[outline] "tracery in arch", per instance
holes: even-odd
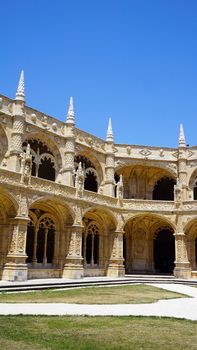
[[[197,177],[196,177],[194,182],[193,189],[193,199],[196,200],[197,200]]]
[[[82,167],[84,170],[85,180],[84,185],[84,189],[87,190],[95,192],[97,192],[98,188],[98,174],[93,163],[87,158],[84,156],[82,156],[80,155],[75,157],[75,168],[77,171],[78,165],[81,161]]]
[[[34,176],[43,178],[48,180],[55,181],[56,176],[57,168],[56,162],[53,154],[46,144],[45,144],[39,140],[35,139],[29,139],[31,140],[26,140],[23,144],[23,149],[26,150],[27,144],[30,144],[31,151],[32,157],[32,171],[31,175]]]
[[[174,199],[174,186],[176,183],[174,179],[166,176],[159,179],[156,183],[153,190],[153,200],[168,200],[173,201]]]
[[[84,258],[84,265],[87,266],[93,267],[98,265],[99,263],[99,247],[100,237],[100,233],[98,225],[94,221],[90,221],[86,227],[84,228],[83,237],[83,241],[82,254]]]
[[[53,262],[55,243],[55,233],[56,229],[54,221],[50,216],[50,214],[44,213],[40,211],[41,217],[37,218],[37,217],[34,213],[30,214],[30,221],[28,224],[27,232],[26,251],[28,257],[26,262],[34,264],[32,265],[42,264],[43,266],[47,266],[47,264],[52,264]]]

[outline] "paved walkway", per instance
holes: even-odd
[[[45,304],[37,303],[9,304],[11,303],[0,304],[0,315],[15,315],[19,314],[30,315],[79,315],[102,316],[127,316],[131,315],[136,316],[161,316],[181,318],[192,320],[197,320],[197,288],[183,285],[171,284],[152,284],[153,286],[180,293],[185,294],[186,298],[163,300],[149,304],[126,304],[104,305],[86,305],[58,303],[47,303]]]

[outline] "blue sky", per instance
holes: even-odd
[[[21,69],[25,69],[26,91],[26,100],[28,105],[64,121],[70,94],[74,97],[77,127],[105,139],[108,118],[112,117],[113,126],[116,143],[124,143],[176,147],[180,121],[184,124],[187,143],[191,145],[197,145],[197,0],[27,0],[8,0],[1,2],[1,14],[0,29],[1,35],[0,54],[0,93],[13,98]]]

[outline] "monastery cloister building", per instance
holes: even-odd
[[[80,278],[84,276],[122,276],[126,273],[170,273],[179,278],[197,278],[197,147],[187,147],[182,124],[180,128],[178,148],[168,148],[127,145],[114,143],[111,120],[109,120],[106,141],[100,139],[76,128],[73,101],[71,97],[65,123],[55,119],[25,105],[24,74],[22,70],[17,90],[15,100],[0,95],[0,245],[0,278],[9,281],[22,281],[33,278]]]

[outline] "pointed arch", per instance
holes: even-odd
[[[103,179],[103,175],[101,166],[96,157],[87,152],[82,152],[75,156],[75,170],[77,170],[79,162],[81,162],[83,169],[84,167],[85,176],[85,180],[84,187],[85,189],[90,191],[97,192],[100,185]]]
[[[29,143],[30,145],[32,157],[32,175],[35,176],[44,178],[53,181],[56,179],[59,172],[62,167],[62,159],[58,147],[52,138],[50,138],[46,135],[41,133],[32,133],[27,135],[24,139],[23,146],[24,151]]]
[[[175,245],[175,241],[173,233],[175,228],[173,223],[167,218],[161,215],[146,213],[131,216],[125,224],[125,262],[126,272],[132,273],[133,271],[154,272],[172,272],[174,267]],[[161,255],[161,249],[162,243],[164,248]]]

